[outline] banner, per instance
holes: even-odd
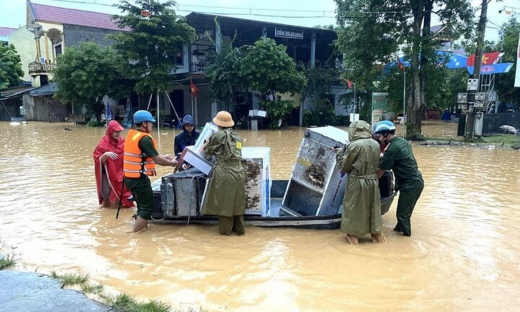
[[[386,92],[373,92],[372,95],[372,110],[371,123],[373,127],[375,124],[383,119],[383,115],[387,112],[388,108],[388,93]]]
[[[516,67],[515,78],[514,87],[520,87],[520,36],[517,50],[517,54]]]

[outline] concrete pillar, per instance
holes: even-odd
[[[35,37],[35,43],[36,53],[36,57],[35,61],[38,63],[40,63],[40,60],[41,54],[39,37]]]
[[[263,26],[262,31],[262,38],[265,42],[267,38],[267,27],[265,26]]]
[[[61,38],[62,54],[66,53],[65,52],[65,40],[64,35],[62,32],[60,35]]]
[[[315,67],[316,49],[316,33],[314,32],[312,33],[311,42],[311,57],[310,55],[311,61],[311,67],[313,68]]]
[[[49,40],[47,34],[49,32],[45,31],[44,33],[45,49],[45,63],[50,63],[49,54]]]
[[[220,26],[220,24],[218,20],[216,20],[215,23],[215,44],[216,52],[219,53],[220,53],[221,49],[222,41],[221,43],[222,37]]]

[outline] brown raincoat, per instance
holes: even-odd
[[[380,153],[380,146],[371,136],[370,125],[364,121],[356,121],[350,124],[349,131],[352,141],[348,146],[344,152],[339,152],[337,156],[337,162],[341,170],[348,174],[347,179],[347,185],[343,200],[343,208],[341,226],[341,231],[347,234],[361,236],[368,234],[378,234],[382,232],[382,222],[381,213],[380,194],[376,172],[379,163]]]
[[[214,133],[209,139],[204,149],[205,152],[208,157],[213,155],[217,156],[209,188],[204,205],[204,214],[226,217],[240,216],[244,214],[246,205],[245,198],[245,188],[246,180],[245,171],[241,162],[242,139],[231,129],[221,129]]]

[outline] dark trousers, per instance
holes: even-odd
[[[227,235],[229,236],[232,232],[236,232],[239,236],[245,234],[244,219],[243,215],[236,215],[232,217],[229,217],[219,216],[219,233],[222,235]]]
[[[413,188],[401,190],[399,191],[400,193],[396,213],[397,220],[397,224],[394,230],[402,233],[406,236],[411,236],[411,223],[410,219],[415,206],[422,192],[424,185],[419,188]]]

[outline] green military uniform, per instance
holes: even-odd
[[[380,194],[376,172],[379,163],[380,153],[380,146],[371,136],[370,125],[364,121],[358,121],[352,123],[349,130],[352,141],[348,146],[344,153],[338,153],[337,157],[337,162],[343,172],[347,173],[347,184],[343,201],[343,208],[341,224],[341,231],[348,235],[362,236],[368,234],[378,234],[382,233],[382,222],[381,213]]]
[[[424,182],[413,153],[411,144],[402,138],[395,136],[389,143],[379,164],[379,168],[383,170],[393,170],[395,178],[395,187],[400,193],[396,214],[397,218],[397,224],[394,230],[401,232],[407,236],[411,236],[411,226],[410,219],[416,203],[419,198],[424,187]]]
[[[124,181],[126,186],[131,193],[137,203],[137,215],[146,220],[150,220],[153,212],[154,206],[153,191],[149,177],[145,174],[141,174],[137,179],[124,177]],[[140,150],[148,156],[153,157],[159,155],[153,144],[151,137],[145,136],[141,138],[138,144]],[[142,131],[138,129],[137,131]]]
[[[243,222],[243,217],[246,205],[245,194],[245,188],[246,180],[245,171],[241,163],[242,157],[241,151],[242,147],[242,139],[231,129],[221,129],[214,133],[209,139],[204,149],[206,156],[216,155],[216,163],[213,170],[209,188],[204,205],[204,213],[206,214],[219,216],[219,232],[223,235],[229,235],[233,231],[240,235],[245,233]]]

